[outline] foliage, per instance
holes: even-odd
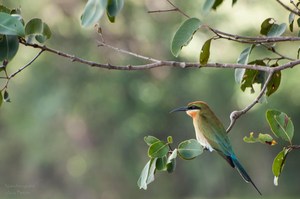
[[[124,0],[88,0],[88,1],[84,9],[83,13],[81,17],[81,23],[83,27],[87,27],[95,24],[103,15],[106,10],[107,14],[107,15],[110,21],[113,22],[115,21],[115,18],[122,8],[124,3]]]
[[[32,39],[35,38],[39,43],[43,43],[51,37],[51,31],[48,25],[41,20],[37,18],[33,19],[26,23],[24,21],[19,10],[13,8],[12,10],[1,5],[0,10],[3,12],[0,12],[0,61],[3,63],[0,71],[5,71],[7,82],[1,90],[3,98],[4,97],[1,101],[10,102],[8,95],[7,86],[10,79],[18,73],[18,72],[11,76],[7,76],[6,70],[9,62],[14,58],[17,53],[19,49],[19,41],[23,40],[29,43],[33,42]]]
[[[292,143],[292,141],[294,133],[294,126],[291,120],[287,115],[286,113],[281,112],[277,110],[267,110],[266,113],[266,118],[271,130],[276,137],[279,138],[284,141],[288,142],[288,145],[283,147],[282,151],[278,153],[278,154],[274,159],[272,167],[272,169],[274,177],[274,185],[278,186],[278,179],[283,169],[286,159],[287,155],[294,149],[296,149],[299,147],[295,147]],[[276,141],[268,134],[260,134],[259,133],[258,138],[254,138],[253,133],[252,134],[251,132],[249,137],[244,137],[244,141],[248,143],[252,143],[259,142],[271,145],[272,146],[278,143]]]
[[[172,149],[171,144],[173,143],[173,139],[170,135],[167,139],[167,142],[164,142],[155,137],[151,136],[147,136],[143,139],[149,147],[148,151],[148,155],[151,159],[147,163],[143,169],[138,181],[138,185],[140,189],[147,189],[148,184],[154,181],[156,171],[166,171],[170,173],[174,172],[176,165],[176,160],[177,156],[185,160],[190,160],[202,154],[203,150],[202,146],[201,146],[197,140],[193,139],[187,140],[180,143],[176,149]]]

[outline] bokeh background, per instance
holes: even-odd
[[[238,156],[253,180],[263,193],[263,197],[258,195],[251,185],[244,183],[239,174],[215,153],[206,152],[192,161],[178,160],[176,170],[174,174],[157,173],[156,179],[149,187],[147,191],[139,190],[136,183],[143,167],[148,160],[147,147],[143,140],[144,136],[153,135],[163,140],[169,135],[173,136],[175,146],[182,140],[194,138],[194,131],[191,120],[184,113],[169,114],[170,110],[195,100],[202,100],[208,103],[227,127],[231,111],[243,108],[257,95],[251,95],[249,91],[243,93],[234,80],[234,71],[230,69],[182,69],[165,67],[146,71],[115,71],[89,67],[45,52],[35,63],[14,78],[9,85],[9,91],[12,103],[2,104],[0,115],[0,198],[75,199],[123,199],[140,198],[149,199],[239,198],[299,198],[299,185],[300,151],[294,151],[289,155],[278,187],[274,187],[271,167],[273,159],[282,148],[282,144],[272,147],[259,144],[246,144],[241,139],[253,131],[259,133],[270,133],[265,117],[265,111],[270,108],[278,109],[287,113],[294,120],[295,130],[294,144],[300,144],[299,128],[300,108],[299,68],[284,70],[280,89],[264,104],[258,104],[247,114],[239,119],[229,136]],[[104,16],[100,23],[105,41],[118,47],[159,59],[190,61],[197,61],[200,49],[204,41],[213,35],[205,30],[197,33],[189,46],[184,48],[179,58],[174,58],[169,51],[170,41],[174,32],[185,18],[177,13],[169,13],[147,14],[148,10],[171,8],[164,0],[126,0],[124,8],[114,24],[110,24]],[[58,50],[99,62],[125,65],[143,63],[143,61],[96,45],[100,37],[94,28],[82,29],[79,19],[86,1],[74,0],[13,1],[1,0],[2,4],[13,7],[20,7],[25,21],[37,17],[43,19],[51,28],[53,36],[47,45]],[[245,0],[239,2],[231,9],[231,1],[225,1],[218,11],[203,15],[201,10],[204,0],[186,0],[176,2],[188,15],[198,17],[205,23],[221,30],[236,34],[251,35],[259,32],[261,22],[268,17],[274,17],[279,23],[288,22],[288,13],[274,1]],[[241,51],[248,46],[227,41],[213,41],[211,62],[235,62]],[[9,72],[15,71],[35,56],[37,50],[21,46],[17,55],[9,67]],[[295,58],[299,43],[288,43],[280,46],[279,51]],[[270,55],[259,48],[253,51],[255,56],[264,57]]]

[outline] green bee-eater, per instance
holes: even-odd
[[[191,117],[192,117],[197,139],[198,141],[203,147],[211,152],[216,151],[234,168],[236,168],[245,181],[249,183],[250,182],[258,192],[261,196],[261,193],[251,179],[241,164],[238,160],[233,150],[225,129],[223,125],[216,116],[206,103],[201,101],[198,101],[190,103],[185,107],[178,108],[170,112],[181,111],[185,111]]]

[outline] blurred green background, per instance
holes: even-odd
[[[136,182],[143,167],[148,160],[147,147],[143,140],[144,135],[153,135],[164,140],[169,135],[173,136],[175,142],[174,146],[184,139],[194,138],[194,131],[191,120],[184,114],[169,114],[170,110],[195,100],[207,101],[226,127],[229,123],[230,111],[243,108],[256,96],[241,91],[234,81],[234,71],[229,69],[182,69],[165,67],[147,71],[115,71],[88,67],[45,52],[35,63],[14,78],[9,85],[9,91],[12,102],[2,105],[0,117],[0,198],[110,199],[151,198],[161,199],[228,198],[299,198],[299,185],[300,151],[294,151],[289,155],[278,187],[274,187],[271,167],[273,159],[282,148],[282,144],[272,147],[256,144],[246,144],[241,139],[251,132],[270,133],[265,117],[265,111],[269,108],[275,108],[285,112],[294,120],[295,130],[294,144],[300,144],[300,137],[298,133],[300,115],[299,68],[284,70],[280,89],[264,104],[257,105],[246,115],[240,118],[230,134],[230,138],[238,156],[253,180],[263,193],[263,197],[259,196],[250,184],[244,183],[239,174],[215,153],[205,153],[192,161],[178,160],[176,170],[174,174],[158,173],[155,180],[146,191],[138,189]],[[85,29],[81,28],[79,18],[86,1],[63,0],[21,1],[2,0],[3,5],[21,8],[25,21],[35,17],[42,18],[51,28],[53,36],[47,45],[61,51],[99,62],[125,65],[144,62],[102,47],[97,47],[97,41],[100,37],[93,28]],[[159,59],[174,60],[169,51],[170,40],[175,30],[185,18],[177,13],[147,14],[148,10],[171,8],[164,0],[126,0],[123,11],[117,18],[115,24],[110,24],[106,18],[101,19],[102,34],[106,42],[121,48]],[[261,22],[268,17],[273,17],[281,23],[288,21],[288,13],[275,2],[254,0],[240,1],[231,9],[231,1],[226,1],[217,12],[212,12],[207,15],[201,14],[202,0],[175,1],[188,15],[197,17],[216,28],[236,34],[251,35],[259,32]],[[213,41],[212,46],[211,62],[235,62],[241,51],[248,46],[226,41]],[[196,34],[190,45],[183,49],[181,56],[175,60],[190,61],[197,61],[201,45],[212,34],[204,30]],[[9,66],[9,72],[13,72],[29,61],[39,51],[21,46],[20,50]],[[290,56],[296,56],[298,44],[289,43],[281,46],[278,50]],[[255,56],[269,56],[263,51],[258,49],[253,52]]]

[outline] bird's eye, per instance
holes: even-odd
[[[198,108],[198,110],[202,108],[199,107],[194,105],[187,108],[190,110],[197,110]]]

